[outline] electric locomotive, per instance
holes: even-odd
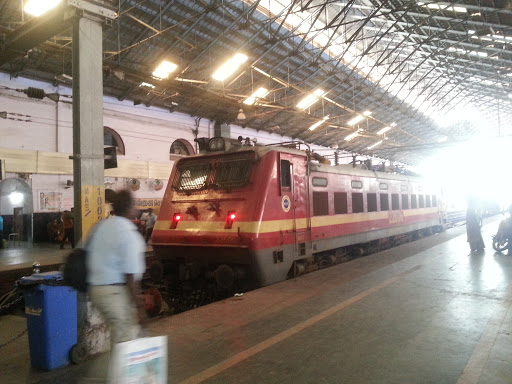
[[[394,245],[442,228],[445,221],[445,215],[438,192],[416,177],[354,168],[350,165],[336,166],[325,164],[322,157],[300,148],[303,144],[283,143],[276,145],[254,146],[247,141],[215,137],[210,139],[199,140],[202,153],[178,160],[174,165],[152,236],[151,242],[158,262],[151,265],[150,272],[157,280],[166,271],[176,283],[201,279],[211,282],[221,289],[236,287],[253,288],[269,285],[319,268],[338,263],[350,257]]]

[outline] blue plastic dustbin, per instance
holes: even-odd
[[[51,370],[68,365],[70,361],[70,350],[77,342],[77,295],[75,290],[68,286],[62,285],[62,273],[55,271],[35,274],[21,279],[21,283],[27,288],[24,292],[25,306],[31,363],[32,367],[47,370]]]

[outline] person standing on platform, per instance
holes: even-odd
[[[60,243],[60,249],[63,249],[67,239],[68,239],[73,249],[75,247],[74,238],[74,216],[73,218],[74,209],[71,207],[71,211],[65,210],[62,216],[63,228],[64,234]]]
[[[89,286],[88,290],[91,301],[98,309],[110,327],[112,343],[118,343],[135,339],[140,331],[140,321],[144,316],[143,305],[137,305],[137,295],[142,275],[145,270],[145,244],[144,239],[131,219],[134,213],[133,202],[131,191],[123,190],[116,194],[112,203],[115,215],[98,223],[93,228],[86,244],[88,255],[86,263],[88,273],[87,278]]]
[[[149,208],[148,210],[148,214],[146,224],[146,232],[145,237],[146,243],[148,242],[151,237],[153,230],[157,217],[157,215],[153,212],[153,208]]]
[[[485,246],[481,233],[480,221],[477,212],[475,208],[470,204],[468,207],[466,218],[467,240],[470,246],[471,253],[480,252],[484,250]]]

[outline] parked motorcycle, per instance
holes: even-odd
[[[493,241],[492,244],[494,249],[500,253],[508,248],[510,234],[512,233],[512,217],[506,217],[499,225],[498,232],[492,237]]]

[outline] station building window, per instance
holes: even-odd
[[[437,207],[437,197],[436,195],[432,195],[432,207]]]
[[[368,212],[375,212],[378,210],[377,205],[377,194],[375,193],[368,193],[367,196],[367,208]]]
[[[343,214],[348,213],[347,194],[346,192],[335,192],[334,195],[334,208],[335,214]]]
[[[195,153],[194,147],[192,146],[188,140],[182,139],[177,139],[171,144],[170,149],[170,160],[176,160],[182,157],[187,156],[194,155]]]
[[[116,147],[116,151],[118,155],[125,155],[125,146],[123,141],[121,137],[116,131],[109,127],[105,126],[104,127],[104,146],[109,147]]]
[[[423,195],[419,195],[419,208],[424,208],[425,206],[424,200],[424,196]]]
[[[359,213],[364,212],[363,194],[361,193],[352,193],[352,212],[355,213]]]
[[[426,197],[426,207],[431,207],[431,196],[429,195],[424,196]]]
[[[327,215],[329,214],[328,199],[328,192],[313,192],[313,215],[316,216],[322,216]]]

